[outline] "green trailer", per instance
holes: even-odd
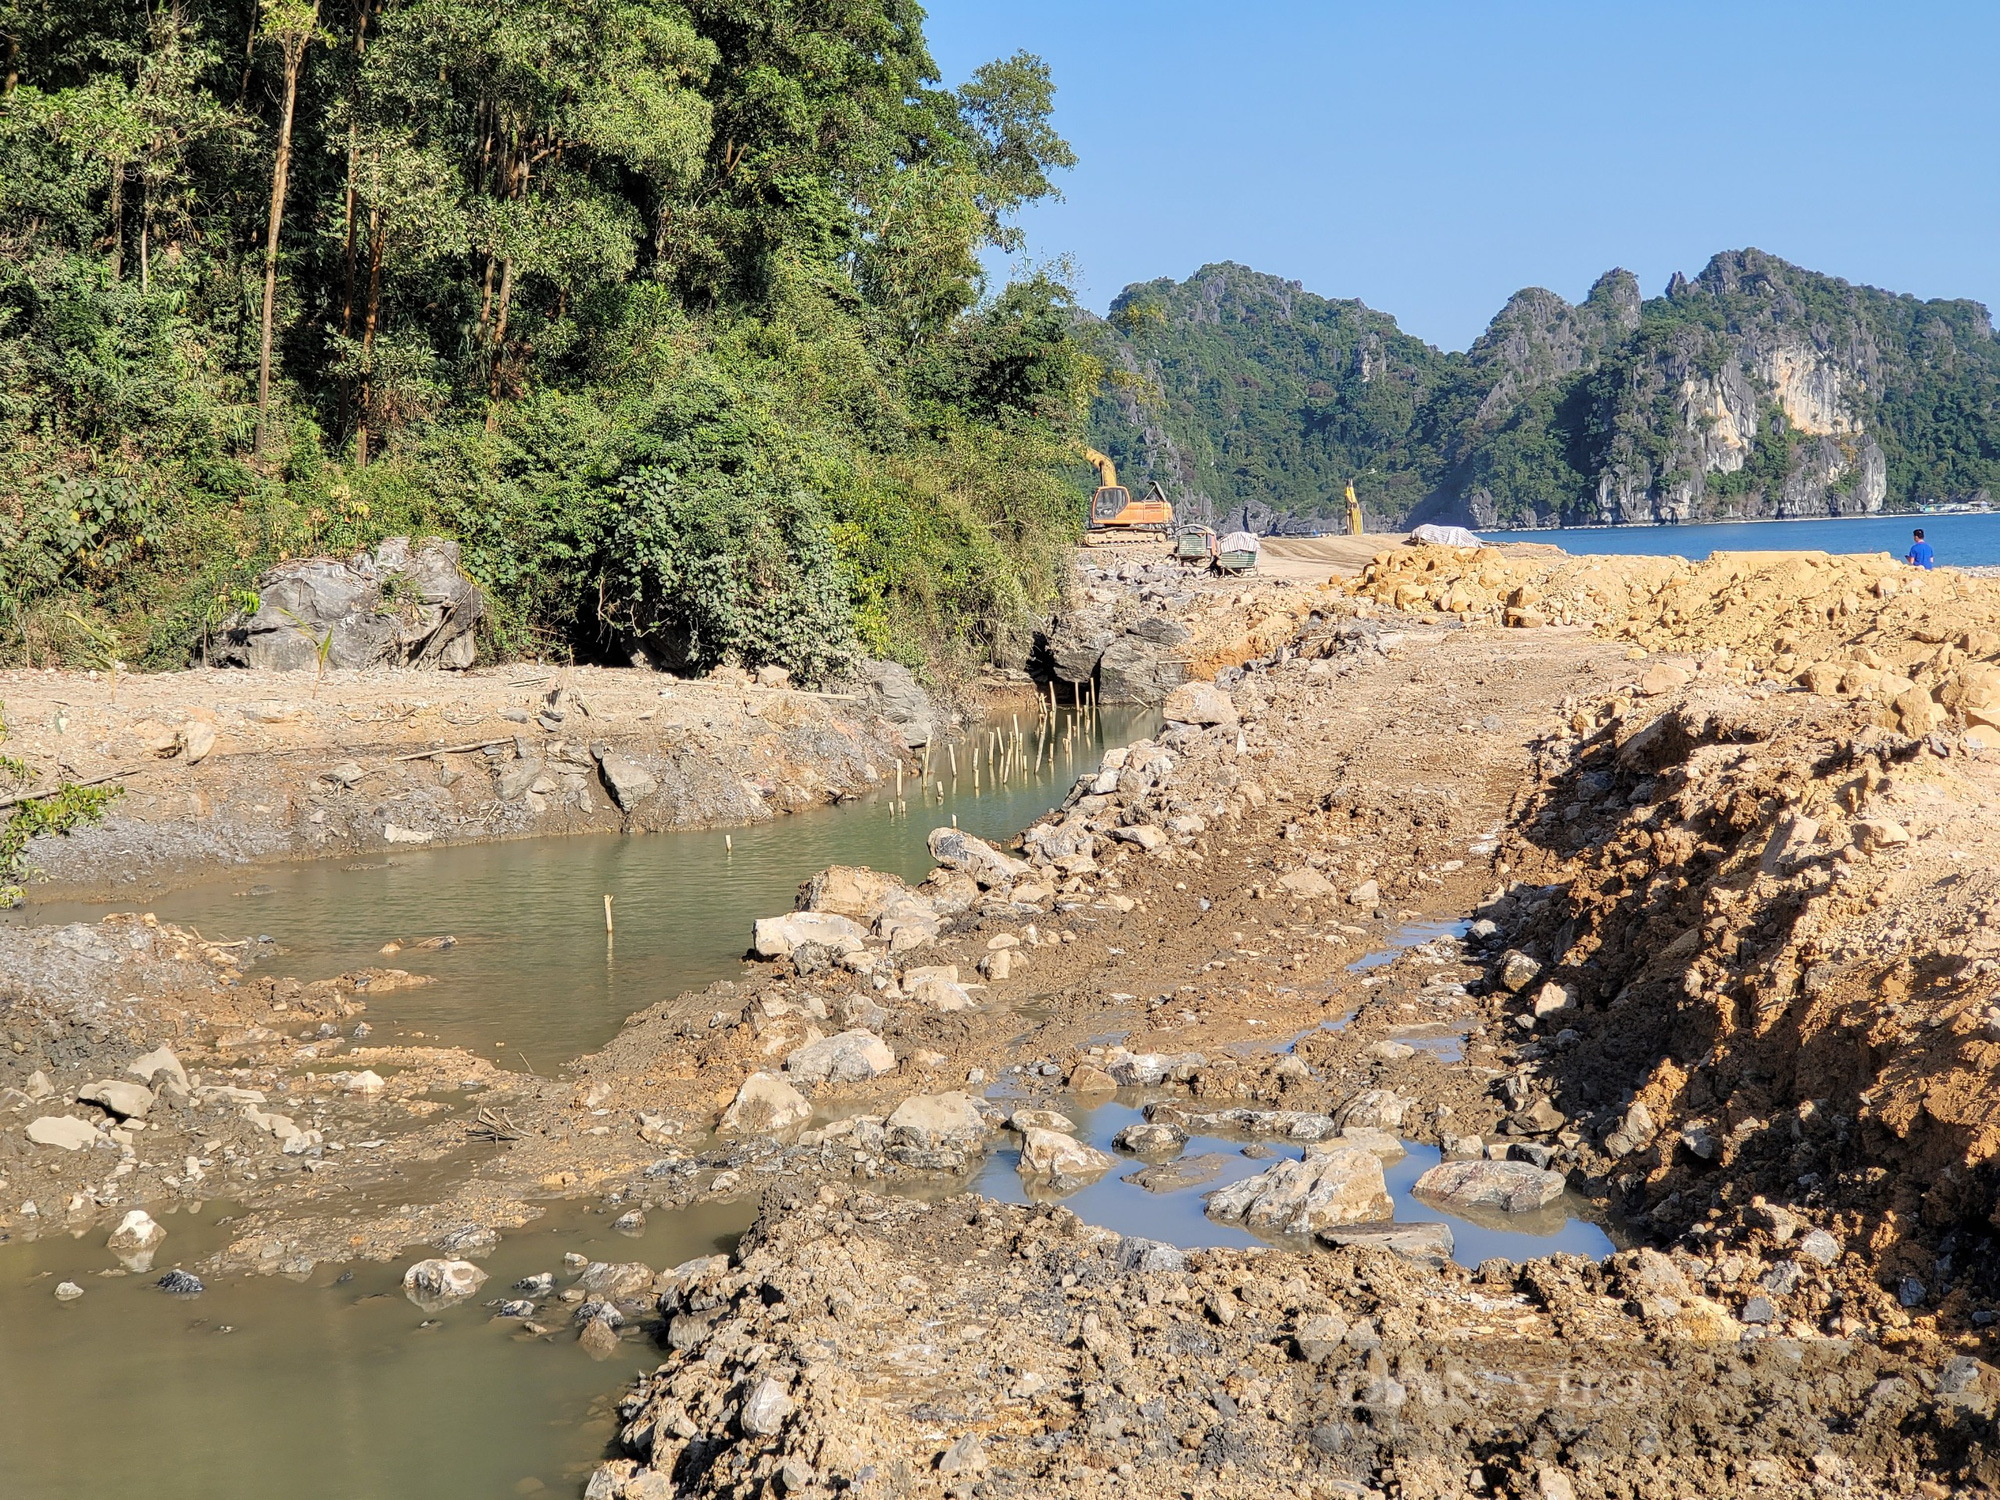
[[[1182,527],[1175,537],[1174,555],[1180,562],[1206,564],[1213,557],[1216,534],[1213,529],[1204,525],[1194,524]]]
[[[1256,570],[1261,542],[1255,535],[1244,530],[1222,536],[1215,546],[1214,565],[1219,572],[1231,574],[1247,573]]]

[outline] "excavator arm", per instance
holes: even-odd
[[[1100,488],[1116,488],[1118,483],[1115,465],[1108,456],[1084,444],[1081,448],[1083,457],[1098,471]]]

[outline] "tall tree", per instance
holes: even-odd
[[[258,411],[254,451],[261,456],[265,448],[279,243],[291,161],[293,122],[299,80],[309,46],[318,36],[319,0],[262,0],[263,16],[259,34],[278,47],[282,61],[283,91],[282,110],[274,161],[265,247],[258,385]]]

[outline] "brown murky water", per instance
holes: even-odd
[[[892,791],[749,828],[642,836],[584,835],[265,866],[138,899],[136,905],[216,939],[269,934],[281,948],[266,969],[313,979],[371,963],[435,975],[440,983],[376,997],[366,1013],[377,1045],[414,1036],[465,1046],[505,1066],[549,1072],[610,1039],[627,1015],[738,972],[754,918],[791,910],[801,881],[831,863],[863,864],[919,880],[933,866],[925,845],[930,830],[952,821],[985,838],[1011,838],[1061,801],[1081,771],[1097,769],[1103,750],[1153,733],[1159,721],[1155,710],[1106,708],[1083,724],[1069,751],[996,787],[983,776],[976,794],[964,745],[954,781],[941,747],[932,754],[943,792],[905,785],[906,810],[892,808]],[[116,903],[34,903],[1,919],[37,923],[88,921],[136,906],[130,896]],[[455,936],[452,949],[380,954],[386,941]],[[615,940],[604,932],[603,897],[614,896]]]
[[[510,1234],[482,1263],[492,1278],[470,1302],[429,1315],[407,1300],[400,1286],[401,1263],[321,1267],[305,1278],[217,1278],[200,1297],[176,1298],[154,1288],[155,1274],[122,1276],[102,1231],[0,1247],[0,1491],[11,1500],[73,1500],[81,1495],[143,1495],[152,1500],[380,1500],[396,1497],[454,1500],[548,1493],[569,1500],[617,1432],[614,1406],[630,1376],[659,1362],[658,1350],[638,1336],[600,1363],[588,1358],[567,1326],[540,1340],[480,1305],[522,1277],[549,1270],[564,1285],[563,1252],[664,1267],[732,1246],[754,1211],[749,1203],[656,1218],[637,1238],[611,1229],[610,1216],[567,1207]],[[227,1241],[226,1208],[212,1203],[203,1214],[162,1213],[168,1235],[158,1265],[194,1260]],[[86,1289],[78,1300],[59,1302],[54,1289],[67,1280]],[[568,1309],[551,1304],[549,1324],[560,1323]]]

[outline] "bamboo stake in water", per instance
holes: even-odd
[[[903,766],[899,757],[896,763],[896,788],[898,797],[900,798],[903,790]]]
[[[612,910],[613,904],[613,895],[605,894],[603,899],[604,905],[605,926],[608,935],[614,931]]]
[[[733,852],[733,839],[732,835],[725,833],[725,846],[726,852]]]
[[[955,753],[955,746],[948,746],[948,753],[950,760],[950,767],[953,780],[956,781],[958,774],[958,770]]]

